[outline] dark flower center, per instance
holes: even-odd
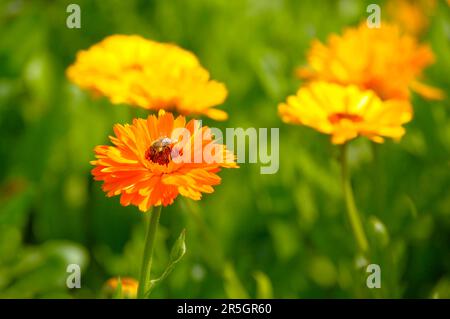
[[[329,123],[335,124],[339,123],[341,120],[345,119],[349,120],[353,122],[362,122],[363,120],[364,119],[360,116],[355,114],[343,113],[334,113],[329,116],[328,119],[331,122]]]
[[[153,141],[151,145],[145,153],[145,158],[150,161],[162,165],[167,165],[171,160],[171,156],[172,148],[174,143],[170,138],[166,137],[162,137],[154,141]]]

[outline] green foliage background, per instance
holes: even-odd
[[[280,169],[276,175],[260,175],[259,164],[242,164],[240,169],[222,171],[223,183],[200,202],[181,200],[163,210],[154,267],[155,274],[163,271],[171,246],[182,229],[186,228],[187,254],[174,271],[154,292],[153,298],[188,298],[262,297],[295,298],[450,297],[450,128],[448,99],[433,103],[413,95],[415,118],[407,127],[407,134],[400,143],[387,142],[374,148],[367,140],[359,139],[350,143],[350,157],[356,201],[363,214],[373,250],[368,262],[380,264],[382,271],[382,289],[366,288],[366,269],[358,266],[362,259],[355,255],[355,244],[344,210],[336,148],[330,145],[328,137],[307,128],[284,125],[277,115],[277,104],[296,91],[300,83],[293,75],[293,69],[305,62],[306,49],[313,38],[326,39],[327,35],[367,18],[366,5],[373,2],[352,0],[330,1],[259,0],[121,1],[80,0],[82,29],[68,29],[66,7],[71,1],[34,1],[0,0],[0,297],[49,298],[103,298],[102,287],[107,278],[120,275],[138,278],[144,237],[143,216],[135,207],[121,207],[118,198],[107,198],[90,174],[94,145],[107,143],[114,123],[129,122],[136,113],[143,117],[147,113],[124,106],[112,106],[104,99],[94,99],[69,83],[64,74],[66,67],[73,62],[77,52],[114,33],[135,34],[165,42],[173,42],[195,53],[214,78],[227,84],[229,96],[223,107],[229,114],[228,122],[217,123],[204,118],[206,124],[216,127],[280,127]],[[445,1],[439,1],[428,33],[422,39],[432,45],[438,61],[426,71],[428,82],[449,93],[450,81],[450,11]],[[82,268],[82,289],[66,289],[66,265],[77,262]]]

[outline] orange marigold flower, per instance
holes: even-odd
[[[134,119],[133,124],[122,125],[118,124],[114,126],[115,136],[109,137],[115,146],[96,146],[95,151],[97,159],[90,163],[97,166],[91,171],[96,180],[103,181],[103,189],[109,196],[120,195],[120,204],[127,206],[131,204],[137,206],[142,211],[147,211],[150,207],[162,205],[167,207],[180,194],[198,201],[203,193],[212,193],[214,190],[212,186],[220,184],[221,179],[216,173],[223,167],[228,168],[237,167],[234,155],[215,139],[207,126],[201,126],[201,121],[191,120],[186,124],[184,116],[174,117],[171,113],[160,110],[158,117],[151,115],[146,119]]]
[[[437,4],[435,0],[388,0],[386,7],[387,15],[391,21],[398,25],[406,32],[412,35],[417,36],[421,35],[429,26],[429,19]]]
[[[133,299],[137,297],[137,292],[139,284],[138,281],[133,278],[129,277],[122,277],[121,279],[120,277],[121,288],[123,297],[127,299]],[[105,284],[105,289],[109,294],[113,294],[116,290],[119,284],[119,278],[115,277],[114,278],[110,278]]]
[[[398,140],[404,135],[405,130],[401,125],[408,122],[412,119],[412,110],[410,104],[404,100],[394,100],[382,101],[373,91],[361,89],[354,85],[346,86],[324,82],[313,82],[299,90],[295,96],[289,96],[286,103],[281,103],[278,108],[283,121],[288,123],[299,124],[311,127],[320,132],[331,135],[333,144],[342,144],[358,136],[365,136],[374,141],[380,143],[384,141],[384,137],[389,137]]]
[[[182,114],[202,114],[217,120],[223,120],[227,118],[227,114],[223,111],[212,107],[223,103],[228,93],[224,84],[211,80],[208,71],[202,67],[194,54],[173,44],[161,43],[149,40],[136,35],[112,35],[85,51],[81,51],[77,55],[76,62],[67,69],[67,75],[70,80],[81,87],[89,90],[98,95],[106,96],[115,104],[124,103],[152,110],[164,109],[169,110],[173,109]]]
[[[373,90],[376,94],[384,100],[393,99],[408,99],[411,85],[421,74],[424,68],[434,62],[434,55],[429,46],[418,44],[415,38],[408,35],[403,35],[397,26],[384,24],[379,28],[370,28],[363,22],[359,27],[346,29],[342,36],[331,34],[326,45],[317,40],[313,41],[308,57],[308,67],[297,69],[297,76],[311,80],[319,80],[346,85],[354,84],[363,89]],[[428,94],[428,98],[441,98],[440,94]]]

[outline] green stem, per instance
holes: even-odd
[[[157,206],[150,214],[150,219],[148,223],[147,234],[146,233],[145,246],[143,256],[141,272],[139,285],[138,290],[138,298],[141,299],[145,297],[145,293],[150,289],[150,280],[152,261],[155,239],[159,221],[161,210],[161,206]]]
[[[342,175],[342,183],[344,196],[346,204],[347,212],[348,217],[356,240],[359,248],[362,252],[366,252],[369,248],[368,242],[366,237],[359,213],[355,203],[354,197],[349,174],[347,156],[347,146],[345,143],[342,147],[341,161]]]

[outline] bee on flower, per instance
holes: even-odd
[[[90,162],[96,167],[91,171],[96,180],[103,181],[103,190],[110,196],[120,195],[120,203],[125,206],[134,205],[144,212],[155,206],[172,204],[175,198],[180,195],[196,200],[200,199],[203,193],[210,193],[214,191],[213,186],[218,185],[221,180],[217,174],[221,168],[237,168],[234,155],[226,147],[214,139],[208,126],[200,126],[200,121],[194,119],[186,123],[185,117],[181,115],[175,118],[172,113],[161,110],[157,116],[151,115],[146,119],[135,119],[131,125],[123,125],[117,124],[114,128],[115,136],[109,137],[115,146],[100,145],[95,148],[96,160]]]

